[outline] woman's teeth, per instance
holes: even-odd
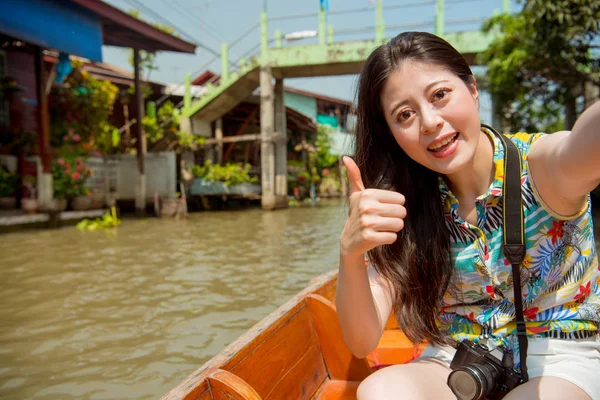
[[[435,151],[445,146],[451,142],[457,137],[458,133],[456,133],[456,134],[432,146],[428,147],[428,150],[433,151]]]

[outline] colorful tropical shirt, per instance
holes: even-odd
[[[536,189],[529,173],[527,158],[530,148],[543,134],[519,133],[507,136],[519,147],[523,166],[521,179],[527,253],[521,268],[523,306],[528,335],[558,338],[582,338],[597,334],[600,326],[600,269],[595,244],[590,199],[584,209],[572,216],[559,216],[544,204]],[[503,253],[502,206],[503,166],[504,148],[499,139],[488,131],[494,142],[495,178],[487,192],[476,200],[477,224],[473,226],[458,215],[458,201],[441,178],[440,187],[446,222],[451,234],[451,248],[455,269],[453,278],[443,298],[440,325],[455,340],[469,339],[476,342],[487,333],[497,343],[513,349],[517,347],[513,282],[511,265]]]

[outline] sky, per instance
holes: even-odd
[[[260,30],[258,26],[248,32],[254,26],[258,24],[261,11],[266,7],[268,17],[292,16],[319,12],[319,0],[292,1],[288,0],[104,0],[112,5],[124,10],[140,9],[142,19],[173,26],[182,39],[199,44],[195,55],[161,52],[156,57],[157,70],[152,72],[149,79],[163,83],[182,84],[185,72],[192,73],[192,80],[214,56],[210,50],[220,53],[221,43],[236,43],[230,50],[230,60],[235,61],[256,47],[260,41]],[[422,30],[432,32],[436,0],[385,0],[383,16],[386,24],[386,37],[390,38],[404,30]],[[329,8],[331,12],[353,9],[366,9],[368,11],[328,15],[328,22],[340,33],[346,30],[366,28],[369,32],[339,34],[335,41],[345,41],[373,39],[375,19],[373,0],[329,0]],[[502,10],[503,0],[446,0],[445,20],[447,32],[479,29],[481,22],[459,22],[469,19],[492,16],[495,10]],[[357,75],[340,76],[286,79],[285,85],[347,100],[354,100]],[[273,39],[276,28],[284,34],[304,30],[318,30],[318,17],[269,20],[269,37]],[[130,70],[127,50],[104,45],[103,58],[105,62]],[[283,40],[283,46],[313,44],[317,41],[312,38],[289,43]],[[219,73],[221,66],[220,58],[205,67]],[[404,24],[416,24],[423,22],[432,22],[426,26],[413,28],[397,27]],[[516,12],[521,8],[515,1],[511,0],[511,12]],[[417,6],[394,8],[396,6],[409,3]],[[484,109],[489,108],[485,101],[481,103]],[[460,21],[450,25],[449,21]]]

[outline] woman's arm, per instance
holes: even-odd
[[[363,358],[373,351],[377,346],[392,310],[392,299],[391,286],[386,279],[377,274],[373,267],[365,268],[363,257],[346,257],[342,255],[340,261],[336,303],[338,315],[345,342],[350,350],[356,357]]]
[[[542,137],[533,145],[529,154],[529,162],[531,173],[537,189],[544,202],[557,213],[566,216],[576,214],[584,207],[588,192],[600,184],[600,101],[585,110],[576,122],[571,132],[563,131]]]
[[[364,264],[364,254],[370,250],[381,245],[394,243],[397,239],[397,232],[403,229],[406,213],[404,196],[397,192],[375,189],[365,189],[359,168],[351,158],[344,156],[343,161],[347,169],[350,187],[350,204],[349,215],[340,238],[340,259],[336,306],[342,331],[346,344],[353,354],[360,358],[364,357],[376,348],[392,309],[393,300],[391,286],[387,280],[377,274],[372,267],[366,268]]]

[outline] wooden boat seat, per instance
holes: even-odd
[[[386,329],[383,334],[377,347],[366,359],[373,370],[376,370],[386,366],[407,363],[419,357],[426,344],[415,346],[413,344],[400,329]]]
[[[315,395],[314,400],[356,400],[357,390],[360,383],[359,381],[326,380],[320,389]]]

